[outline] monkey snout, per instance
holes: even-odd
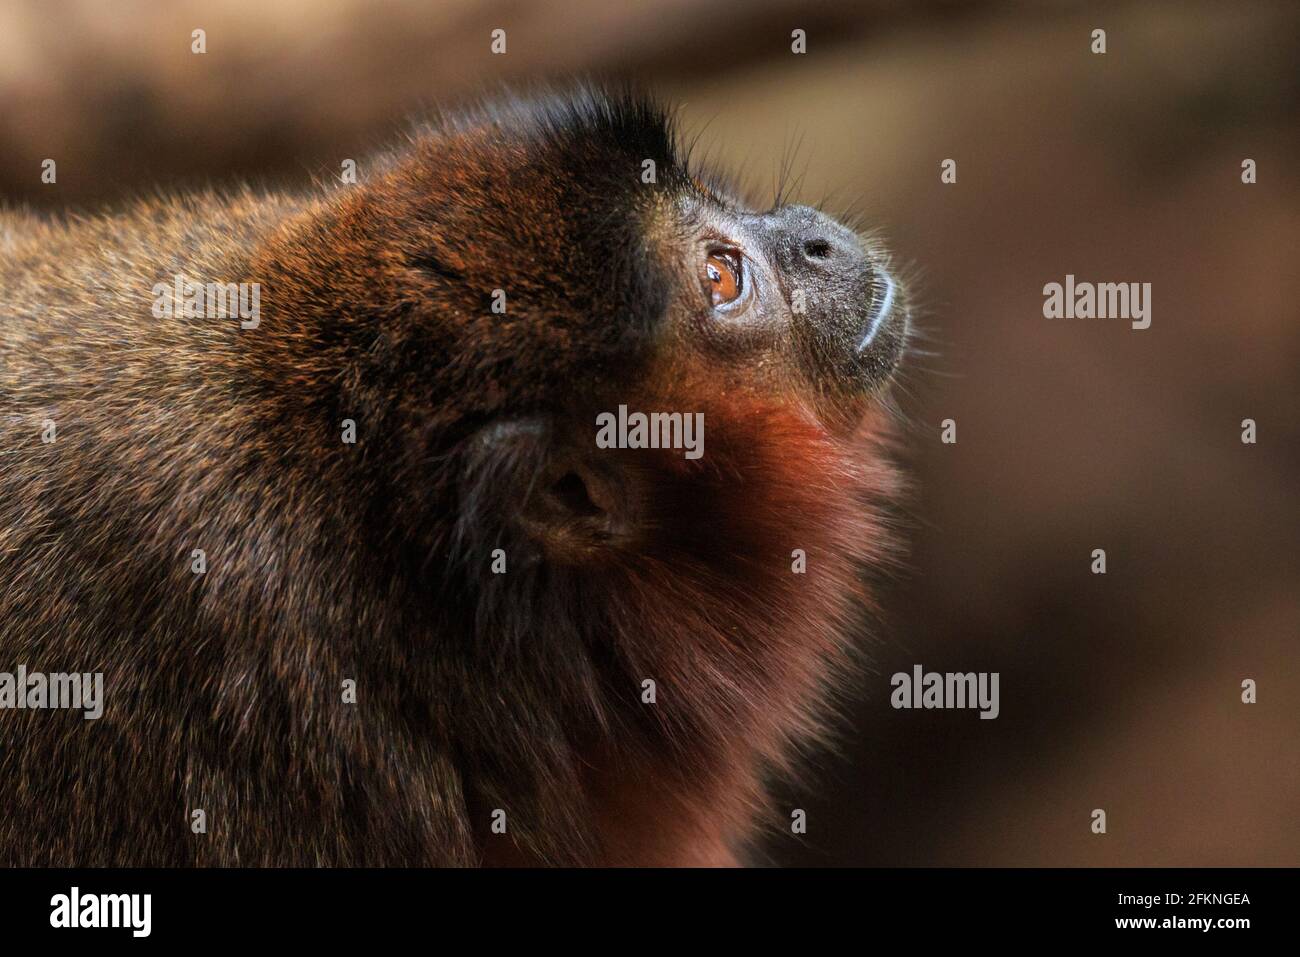
[[[777,257],[785,269],[831,275],[841,270],[852,267],[865,256],[861,244],[854,232],[820,211],[807,206],[790,206],[781,208],[769,214],[773,245],[777,247]]]
[[[788,207],[774,213],[773,245],[786,282],[794,338],[820,391],[859,394],[873,391],[887,381],[903,356],[908,324],[905,290],[884,256],[870,249],[856,233],[827,215],[808,207]]]

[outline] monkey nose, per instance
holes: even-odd
[[[864,252],[855,233],[831,217],[818,210],[805,206],[790,206],[779,210],[776,215],[778,233],[781,237],[781,256],[788,268],[814,273],[833,273],[853,266],[864,259]]]
[[[886,386],[903,356],[910,325],[906,287],[892,271],[888,257],[848,227],[816,209],[804,206],[781,207],[756,217],[763,248],[774,267],[789,308],[786,320],[793,355],[819,398],[817,403],[825,418],[851,420],[878,391]]]

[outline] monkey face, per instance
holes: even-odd
[[[908,325],[905,297],[885,255],[831,217],[807,206],[783,206],[757,214],[697,186],[677,199],[674,234],[682,238],[669,253],[684,287],[675,302],[677,333],[684,348],[706,352],[723,377],[762,383],[799,401],[807,397],[828,425],[849,429],[860,419],[864,403],[886,382],[902,356]]]

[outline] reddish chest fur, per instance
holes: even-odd
[[[851,672],[851,646],[873,599],[860,582],[860,569],[889,560],[892,543],[871,503],[894,495],[895,476],[878,449],[880,420],[870,419],[851,437],[834,437],[802,410],[750,395],[711,395],[679,373],[667,388],[640,399],[637,409],[704,411],[706,452],[699,461],[687,461],[679,450],[627,452],[641,473],[644,538],[611,561],[606,580],[626,627],[612,637],[631,680],[621,707],[644,732],[635,739],[600,740],[582,750],[583,783],[600,864],[731,866],[769,812],[764,776],[790,771],[792,745],[823,735],[828,693]],[[512,850],[487,842],[486,863],[525,863]],[[656,681],[656,703],[640,701],[638,683],[644,677]],[[805,555],[806,570],[796,572],[796,550]]]

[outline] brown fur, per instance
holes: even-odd
[[[821,715],[872,601],[860,581],[891,554],[881,509],[896,489],[881,447],[887,418],[870,402],[855,404],[851,429],[826,424],[824,391],[780,357],[767,364],[700,346],[691,333],[698,290],[680,244],[682,195],[702,204],[731,202],[699,191],[658,111],[634,98],[578,97],[494,107],[417,132],[409,146],[364,166],[360,185],[299,195],[246,192],[145,200],[115,214],[47,223],[9,213],[0,224],[0,670],[105,672],[105,717],[86,722],[78,711],[0,711],[0,864],[159,865],[698,864],[733,863],[767,812],[763,783],[822,731]],[[591,452],[594,414],[623,402],[635,409],[704,411],[708,454],[696,462],[670,451]],[[261,283],[261,326],[243,331],[234,319],[154,319],[150,289],[178,272],[201,281]],[[535,518],[544,488],[569,467],[624,521],[595,535],[589,516]],[[659,185],[640,187],[642,158],[657,159]],[[508,574],[489,574],[493,548],[507,551]],[[488,309],[494,287],[508,290],[506,316]],[[190,810],[207,811],[208,834],[190,833]],[[794,548],[808,552],[808,574],[790,573]],[[358,444],[340,442],[342,419],[357,421]],[[191,549],[207,551],[207,574],[190,572]],[[641,679],[657,681],[658,703],[641,703]],[[342,704],[340,683],[357,680],[358,704]],[[490,813],[506,810],[508,834],[491,833]],[[40,442],[42,420],[58,423],[57,442]]]

